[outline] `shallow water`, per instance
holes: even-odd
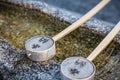
[[[4,37],[6,39],[12,44],[18,48],[23,49],[25,49],[24,46],[25,41],[30,38],[37,35],[44,35],[53,36],[61,31],[69,25],[71,25],[70,24],[64,21],[60,21],[59,19],[43,13],[39,11],[33,10],[25,9],[21,7],[13,6],[15,7],[9,6],[7,7],[3,5],[0,5],[0,36]],[[99,43],[99,42],[105,37],[101,35],[96,31],[92,31],[86,28],[78,28],[78,29],[74,31],[60,40],[56,42],[56,46],[57,50],[56,55],[53,59],[56,61],[62,61],[68,57],[73,56],[80,56],[87,57]],[[120,45],[113,41],[106,50],[105,50],[94,60],[97,70],[98,71],[103,68],[104,65],[108,63],[110,58],[116,54],[119,50]]]

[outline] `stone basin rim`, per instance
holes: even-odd
[[[98,28],[94,27],[95,25],[92,25],[93,26],[93,28],[90,25],[88,25],[89,24],[89,22],[83,25],[83,27],[86,27],[87,26],[88,29],[90,27],[91,29],[97,30]],[[98,21],[96,19],[92,19],[90,20],[92,22],[92,21],[95,21],[94,23],[96,23],[96,21],[98,22],[100,22],[99,24],[101,24],[105,22],[101,22],[99,20]],[[109,32],[109,28],[108,31],[106,31],[104,32],[104,30],[103,30],[103,33],[106,33]],[[109,25],[113,27],[114,26],[109,24],[106,26],[109,27]],[[4,76],[9,75],[7,74],[7,71]],[[7,63],[11,65],[12,63]],[[13,69],[8,67],[11,70]],[[105,27],[107,23],[105,23]],[[37,64],[33,64],[37,66]],[[31,76],[27,77],[30,78]],[[7,66],[5,66],[7,68]],[[2,69],[4,71],[3,68]],[[72,23],[72,22],[69,22]],[[14,60],[13,60],[14,63]],[[20,76],[22,75],[23,76],[22,74]],[[85,26],[85,25],[87,25]],[[16,0],[17,1],[17,0]],[[91,20],[92,20],[92,21]],[[107,29],[107,28],[106,28]],[[101,30],[102,31],[102,30]],[[15,48],[16,49],[16,48]],[[18,58],[19,59],[19,58]],[[33,62],[34,63],[34,62]],[[19,68],[18,68],[19,69]],[[14,70],[13,70],[14,71]],[[57,73],[57,72],[56,72]],[[56,79],[55,80],[56,80]]]

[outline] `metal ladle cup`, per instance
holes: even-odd
[[[47,36],[35,36],[27,40],[25,45],[26,49],[27,50],[28,50],[27,56],[32,60],[35,61],[43,61],[47,60],[51,58],[55,55],[56,51],[55,45],[55,41],[51,38]]]
[[[91,10],[78,20],[68,27],[58,34],[56,35],[52,38],[45,36],[43,36],[44,39],[48,39],[49,41],[45,43],[41,44],[41,42],[40,43],[36,42],[35,44],[36,46],[35,47],[37,46],[37,51],[36,49],[32,49],[32,47],[31,45],[35,46],[32,44],[32,43],[37,40],[34,40],[39,37],[37,36],[38,37],[34,37],[26,41],[25,46],[25,47],[28,52],[27,56],[32,60],[35,61],[45,61],[51,58],[55,55],[56,51],[55,46],[55,41],[59,40],[60,39],[71,32],[76,29],[91,18],[93,16],[105,6],[110,0],[103,0],[98,4]],[[45,45],[45,44],[49,42],[50,40],[52,45],[43,46]],[[43,47],[45,48],[43,49],[40,48]],[[36,44],[40,44],[41,45],[38,45]],[[40,46],[41,46],[42,47],[38,47]]]
[[[81,57],[72,57],[65,59],[61,64],[61,68],[62,80],[94,80],[95,72],[96,72],[96,68],[95,68],[94,64],[85,58]]]

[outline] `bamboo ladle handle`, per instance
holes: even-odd
[[[113,39],[117,34],[120,30],[120,20],[119,22],[112,30],[100,43],[93,51],[87,58],[87,59],[91,61],[95,59],[101,52],[102,51],[104,50]]]
[[[71,25],[59,33],[53,37],[53,40],[56,41],[60,39],[74,30],[80,26],[87,21],[99,11],[111,0],[103,0],[92,9],[88,12],[82,17]]]

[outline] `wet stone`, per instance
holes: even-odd
[[[4,39],[0,38],[0,56],[1,54],[0,59],[0,71],[2,75],[5,80],[7,79],[8,80],[37,80],[35,79],[44,80],[60,80],[60,71],[59,73],[60,69],[59,69],[60,67],[59,66],[60,64],[55,62],[51,60],[44,62],[36,62],[29,60],[26,56],[26,51],[21,51],[23,50],[16,49],[10,44],[6,41]]]

